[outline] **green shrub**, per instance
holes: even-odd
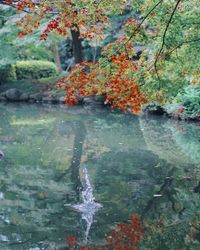
[[[3,83],[5,83],[12,80],[16,80],[16,76],[15,67],[12,65],[9,64],[5,65],[0,65],[0,84]]]
[[[180,117],[181,118],[185,119],[189,118],[194,119],[200,119],[200,86],[196,85],[190,85],[186,87],[185,87],[179,92],[175,98],[174,97],[173,103],[168,106],[168,112],[172,114],[174,114]]]
[[[17,81],[18,80],[25,79],[38,79],[47,77],[56,76],[57,72],[57,70],[56,65],[52,62],[35,60],[31,61],[18,61],[15,66],[16,70]]]
[[[177,95],[177,99],[182,103],[184,108],[185,108],[185,113],[192,118],[193,117],[195,117],[200,114],[200,86],[196,86],[190,85],[187,87],[185,87],[183,91]]]

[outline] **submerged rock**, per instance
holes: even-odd
[[[30,101],[35,102],[41,102],[44,97],[44,95],[40,93],[34,93],[36,94],[31,94],[30,97]]]
[[[29,100],[29,94],[27,93],[22,93],[19,99],[19,101],[24,101],[25,102]]]
[[[52,104],[59,103],[59,98],[55,96],[45,96],[47,97],[43,97],[42,100],[43,103],[47,103]]]
[[[145,112],[149,114],[156,115],[162,115],[166,114],[166,112],[164,108],[158,104],[153,104],[155,103],[151,104],[150,104],[146,106],[143,110]]]
[[[95,106],[104,105],[105,99],[106,101],[106,96],[104,95],[90,95],[92,96],[87,96],[83,98],[83,101],[82,101],[84,105],[88,105]]]
[[[0,149],[0,159],[1,161],[4,157],[4,154]]]
[[[21,91],[18,90],[14,88],[12,89],[10,89],[5,92],[5,98],[6,96],[7,100],[12,101],[19,101],[20,99],[21,93],[22,95]]]
[[[2,96],[0,96],[0,102],[3,102],[7,100],[6,97]]]
[[[59,103],[61,104],[65,104],[66,100],[64,96],[61,96],[59,99]]]

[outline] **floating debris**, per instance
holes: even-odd
[[[162,194],[154,194],[153,197],[162,197]]]

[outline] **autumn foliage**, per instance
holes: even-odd
[[[144,95],[142,94],[134,76],[139,67],[131,60],[134,53],[133,47],[128,38],[124,37],[119,39],[105,47],[102,52],[102,56],[98,62],[82,62],[74,66],[66,77],[65,77],[58,83],[57,87],[64,87],[66,94],[66,103],[69,105],[77,104],[79,96],[96,95],[106,95],[105,104],[109,104],[113,108],[115,107],[122,110],[127,110],[136,113],[140,110],[142,104],[146,102]],[[102,35],[103,31],[109,24],[109,17],[113,9],[121,13],[126,6],[126,1],[119,1],[115,0],[107,1],[89,1],[58,0],[53,2],[49,0],[45,1],[37,2],[30,0],[26,0],[12,1],[8,0],[8,4],[14,4],[19,11],[25,10],[29,12],[16,24],[22,28],[17,36],[22,37],[32,32],[40,26],[45,18],[50,19],[40,36],[40,40],[47,40],[50,32],[54,31],[64,36],[68,34],[66,33],[73,30],[79,34],[79,39],[96,39]],[[137,21],[133,18],[127,20],[125,27],[135,27],[138,25]]]
[[[61,0],[53,1],[49,0],[45,1],[21,0],[4,0],[8,5],[15,6],[18,11],[24,11],[24,9],[27,14],[16,23],[22,29],[19,33],[19,37],[29,34],[39,27],[43,22],[46,18],[50,19],[49,23],[46,26],[41,34],[41,39],[46,40],[50,32],[54,31],[62,35],[66,35],[68,31],[73,30],[80,29],[80,36],[88,39],[92,39],[97,36],[102,34],[102,32],[107,26],[109,22],[109,18],[108,17],[113,7],[117,9],[119,13],[124,9],[126,5],[125,1],[110,0],[102,1],[93,1],[89,0],[85,1],[67,0]]]
[[[134,52],[131,45],[128,43],[125,45],[123,51],[114,55],[112,52],[113,46],[119,45],[122,41],[115,41],[114,44],[110,44],[104,49],[103,56],[106,55],[96,63],[88,62],[84,62],[74,66],[67,77],[65,77],[58,83],[58,87],[64,87],[67,94],[66,97],[66,103],[69,105],[77,104],[79,96],[98,95],[106,95],[105,104],[110,104],[112,108],[116,107],[122,110],[128,110],[132,112],[137,113],[140,109],[142,104],[146,102],[146,98],[144,96],[140,91],[139,87],[134,80],[134,74],[137,70],[137,65],[131,60],[131,56]],[[126,42],[126,38],[124,42]]]

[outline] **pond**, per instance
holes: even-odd
[[[96,110],[77,107],[68,108],[56,106],[51,106],[12,104],[6,105],[0,104],[0,149],[3,153],[0,162],[0,249],[6,250],[75,249],[156,249],[160,250],[187,249],[200,249],[200,124],[172,120],[162,117],[145,116],[141,117],[100,109]]]

